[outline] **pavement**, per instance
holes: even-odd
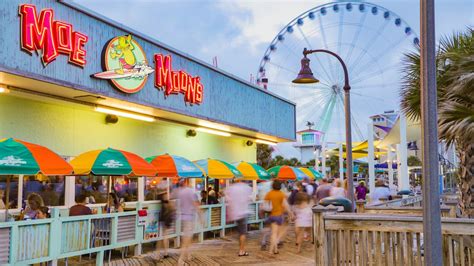
[[[262,231],[250,231],[247,240],[247,250],[250,256],[242,257],[238,257],[238,239],[236,234],[229,234],[224,238],[218,238],[205,240],[201,243],[193,243],[191,248],[192,260],[186,261],[186,265],[223,265],[227,266],[234,265],[314,265],[314,248],[311,241],[304,242],[302,252],[298,254],[296,248],[294,230],[289,229],[283,245],[279,250],[279,254],[273,255],[261,250],[260,242]],[[177,265],[179,256],[179,249],[169,249],[170,258],[159,260],[157,252],[149,252],[137,257],[118,259],[111,261],[110,265]]]

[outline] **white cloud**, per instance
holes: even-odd
[[[269,44],[279,31],[290,21],[302,13],[312,8],[320,5],[329,1],[277,0],[265,1],[223,1],[219,2],[218,6],[223,12],[227,14],[232,24],[236,25],[241,30],[241,35],[235,37],[231,40],[231,44],[236,46],[246,44],[250,46],[250,51],[254,54],[263,55],[264,51],[260,50],[262,44]],[[250,14],[250,16],[242,16],[243,12]]]

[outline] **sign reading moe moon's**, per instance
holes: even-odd
[[[163,90],[166,97],[173,94],[183,94],[185,102],[192,104],[198,104],[202,103],[203,97],[203,87],[198,76],[194,77],[184,71],[174,71],[172,68],[170,55],[164,56],[161,54],[154,54],[155,68],[149,66],[144,50],[130,34],[116,37],[109,41],[104,49],[103,58],[103,64],[104,72],[100,72],[93,75],[96,78],[110,80],[113,85],[122,92],[129,93],[135,93],[141,90],[146,83],[149,75],[156,71],[154,84],[159,90]]]

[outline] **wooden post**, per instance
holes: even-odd
[[[314,240],[315,248],[315,264],[319,266],[320,265],[330,265],[329,261],[330,259],[327,252],[331,248],[327,244],[326,234],[324,226],[324,213],[333,213],[337,212],[337,207],[332,206],[324,207],[320,205],[315,206],[317,207],[312,208],[314,220],[313,218],[314,225],[313,223],[313,231],[315,242]]]
[[[98,251],[96,257],[96,266],[101,266],[103,265],[104,255],[104,250],[100,250],[102,251]]]
[[[358,213],[364,213],[365,211],[365,205],[367,201],[365,200],[360,200],[356,201],[357,214]]]
[[[136,247],[135,245],[134,254],[136,256],[138,256],[142,254],[142,244],[144,237],[144,233],[143,226],[138,226],[138,220],[137,218],[136,225],[137,229],[136,230],[135,236],[135,240],[137,243]],[[138,201],[136,204],[136,210],[137,212],[143,208],[143,201]],[[144,178],[145,177],[141,177],[142,179],[143,180]],[[138,217],[138,212],[137,215]],[[143,185],[143,181],[142,182]]]
[[[52,263],[53,265],[57,265],[58,260],[57,259],[61,253],[61,241],[51,241],[52,240],[58,237],[61,237],[62,233],[62,224],[60,219],[60,215],[59,208],[52,208],[51,211],[51,217],[53,220],[50,225],[50,233],[49,231],[50,236],[49,236],[51,240],[49,241],[49,256],[53,258]]]

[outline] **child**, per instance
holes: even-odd
[[[309,233],[312,227],[312,212],[309,203],[309,198],[307,194],[303,192],[299,192],[296,194],[295,201],[294,212],[296,217],[295,222],[296,239],[296,243],[298,247],[297,249],[297,253],[301,253],[301,248],[303,241],[304,234],[308,232]]]
[[[39,207],[37,214],[36,219],[46,219],[50,218],[49,209],[49,208],[45,206],[40,206],[42,207]]]

